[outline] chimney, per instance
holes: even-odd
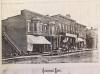
[[[21,15],[24,15],[24,11],[26,10],[21,10]]]
[[[70,14],[66,14],[66,17],[71,17]]]
[[[93,28],[94,27],[91,27],[91,31]]]
[[[50,16],[48,14],[45,16]]]

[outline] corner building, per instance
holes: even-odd
[[[78,23],[69,16],[70,15],[65,16],[58,14],[59,15],[49,16],[43,15],[38,13],[27,10],[22,10],[20,15],[15,15],[17,16],[10,17],[4,20],[2,20],[3,34],[3,38],[4,38],[2,42],[4,42],[3,45],[3,50],[4,52],[9,49],[5,48],[5,46],[6,48],[8,43],[10,48],[11,46],[11,52],[7,54],[13,53],[14,50],[15,52],[15,54],[11,54],[15,56],[18,55],[27,55],[28,53],[31,54],[36,54],[49,53],[53,51],[54,50],[58,50],[62,48],[62,51],[68,50],[68,51],[72,50],[76,50],[78,48],[84,48],[85,44],[86,35],[86,31],[85,33],[86,26],[82,25]],[[8,41],[7,42],[6,44],[4,40]]]

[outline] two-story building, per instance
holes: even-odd
[[[76,23],[77,29],[77,47],[80,48],[85,48],[86,46],[86,26],[82,25],[83,24]]]
[[[58,32],[63,35],[64,38],[63,38],[63,41],[62,44],[64,44],[65,46],[68,46],[70,50],[71,49],[71,47],[79,47],[80,42],[83,42],[83,39],[82,40],[80,36],[83,35],[84,32],[84,35],[86,35],[86,32],[85,31],[83,31],[85,29],[85,26],[78,23],[76,23],[76,21],[72,19],[70,15],[63,16],[63,15],[60,14],[52,16],[54,18],[58,19],[60,23],[59,27],[60,26],[61,30]],[[82,41],[78,40],[81,39]],[[80,30],[82,30],[80,31]],[[81,27],[82,27],[82,28]],[[81,34],[82,33],[82,34]],[[83,37],[83,36],[82,36]],[[80,38],[79,38],[80,37]]]
[[[38,13],[33,12],[26,10],[22,10],[20,15],[15,15],[17,16],[10,17],[2,21],[3,31],[3,38],[4,36],[3,43],[3,52],[10,49],[7,49],[7,44],[11,43],[10,44],[9,48],[10,46],[12,49],[12,50],[9,54],[15,50],[22,55],[28,54],[27,53],[27,51],[32,52],[39,53],[50,52],[54,49],[55,49],[59,46],[60,42],[58,36],[55,34],[57,34],[57,30],[58,30],[60,29],[55,27],[56,22],[54,21],[57,21],[52,18],[53,17],[43,15]],[[12,54],[15,55],[20,55],[18,54]],[[5,42],[4,40],[6,40],[6,44]]]
[[[2,21],[3,33],[3,52],[6,52],[4,51],[8,50],[11,52],[7,54],[13,53],[12,56],[13,55],[26,55],[27,53],[28,52],[32,54],[35,52],[35,54],[38,53],[51,52],[52,50],[61,48],[65,47],[71,49],[73,49],[70,47],[77,47],[76,42],[78,43],[83,41],[84,38],[85,40],[85,26],[78,23],[76,23],[76,21],[72,19],[71,18],[69,15],[65,16],[58,14],[59,15],[50,16],[44,15],[34,12],[32,12],[28,10],[22,10],[20,15],[15,15],[17,16],[10,17]],[[14,53],[12,52],[16,52]],[[9,48],[10,47],[12,48]],[[10,49],[7,49],[8,48]],[[19,54],[16,54],[17,53]]]

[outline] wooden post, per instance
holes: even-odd
[[[58,43],[58,35],[57,38],[57,49],[59,44]]]
[[[44,48],[43,52],[45,52],[45,45],[44,43]]]
[[[51,37],[51,52],[52,50],[52,35]]]
[[[52,51],[52,43],[51,45],[51,53]]]
[[[59,47],[60,47],[61,35],[59,38]]]

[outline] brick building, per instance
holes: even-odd
[[[70,45],[75,45],[75,47],[82,48],[86,46],[86,26],[83,25],[78,23],[74,20],[71,18],[72,17],[68,15],[64,16],[60,14],[57,15],[55,15],[51,17],[58,19],[61,24],[60,25],[61,28],[60,33],[63,33],[66,37],[67,40],[69,37],[69,41],[72,41],[71,43],[73,43]],[[71,40],[71,39],[72,39],[73,40]]]
[[[86,34],[85,30],[86,28],[87,27],[78,23],[69,16],[65,16],[58,14],[59,15],[49,16],[44,15],[34,12],[32,12],[28,10],[22,10],[20,15],[15,16],[11,17],[8,18],[2,21],[3,33],[3,52],[6,52],[4,51],[8,50],[11,52],[7,54],[13,53],[12,56],[13,55],[26,55],[28,50],[30,52],[31,52],[32,55],[34,52],[40,54],[38,53],[52,52],[54,50],[58,50],[60,48],[67,49],[65,50],[70,50],[80,46],[80,44],[82,41],[85,45]],[[12,47],[9,49],[7,49],[7,47]],[[6,45],[10,44],[9,45],[9,46]],[[12,52],[16,52],[14,53]],[[16,54],[17,53],[19,54]]]

